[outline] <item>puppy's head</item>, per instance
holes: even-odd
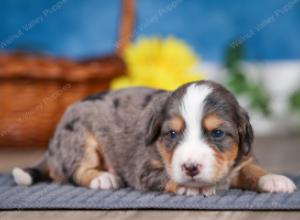
[[[179,184],[183,185],[199,187],[213,185],[217,183],[229,174],[232,169],[242,157],[250,152],[253,139],[253,133],[247,113],[241,108],[232,94],[220,85],[210,81],[203,81],[194,83],[187,84],[179,88],[171,94],[162,108],[153,114],[150,120],[146,138],[146,144],[154,144],[157,148],[163,160],[167,171],[172,180]]]

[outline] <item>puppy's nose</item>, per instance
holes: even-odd
[[[193,163],[185,163],[182,165],[182,169],[185,174],[191,177],[193,177],[200,173],[201,169],[202,169],[202,165],[201,164]]]

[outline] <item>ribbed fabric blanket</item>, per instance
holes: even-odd
[[[106,190],[98,191],[80,187],[76,187],[69,185],[60,185],[52,183],[41,183],[28,187],[16,186],[11,175],[3,174],[0,177],[0,209],[5,210],[24,209],[41,209],[45,210],[52,209],[96,209],[100,210],[107,209],[123,210],[138,209],[169,209],[192,210],[300,210],[300,191],[290,194],[280,193],[276,194],[260,193],[239,190],[219,191],[216,196],[208,197],[199,196],[193,197],[169,195],[171,194],[156,192],[141,192],[128,188],[115,191]],[[291,177],[295,182],[299,190],[300,186],[300,176],[296,177]]]

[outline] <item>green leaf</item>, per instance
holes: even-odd
[[[258,110],[266,116],[269,116],[271,112],[270,110],[270,106],[269,104],[270,100],[269,96],[262,85],[260,84],[253,84],[249,89],[249,93],[250,103],[251,107],[257,110]]]
[[[229,71],[231,73],[238,69],[239,69],[240,61],[242,61],[244,57],[244,49],[242,45],[241,45],[234,47],[230,45],[227,49],[226,48],[224,62],[225,66]]]
[[[228,86],[229,90],[230,90],[234,93],[238,95],[244,94],[248,89],[248,83],[246,78],[244,74],[242,73],[234,73],[229,75],[226,81],[226,85]]]
[[[257,110],[266,116],[270,115],[271,113],[269,101],[270,98],[262,84],[258,83],[253,83],[246,77],[246,73],[244,73],[240,65],[240,64],[243,59],[245,54],[243,44],[235,46],[230,45],[225,52],[224,65],[227,69],[228,73],[228,76],[225,82],[229,90],[233,92],[236,95],[244,95],[249,101],[252,108]]]
[[[300,89],[296,90],[290,97],[289,100],[289,104],[292,111],[296,112],[300,112]]]

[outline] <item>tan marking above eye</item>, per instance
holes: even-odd
[[[207,131],[211,131],[217,128],[223,124],[224,122],[223,120],[216,115],[215,114],[211,114],[207,116],[206,116],[203,121],[203,125],[204,127]]]
[[[179,132],[183,130],[185,125],[183,119],[181,117],[177,116],[173,116],[169,122],[169,127],[173,130],[177,132]]]

